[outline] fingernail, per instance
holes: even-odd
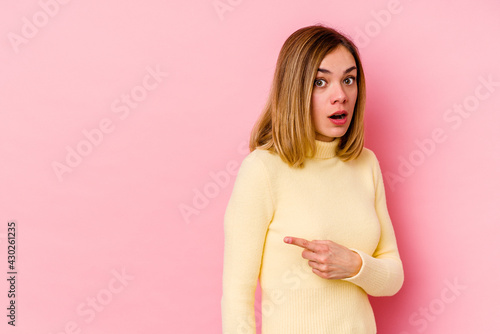
[[[285,241],[283,242],[290,243],[291,239],[289,237],[285,237],[284,240]]]

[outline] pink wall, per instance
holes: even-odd
[[[276,1],[212,0],[192,2],[172,1],[105,1],[36,0],[3,2],[0,6],[0,157],[0,245],[3,273],[7,276],[7,222],[17,222],[16,277],[16,328],[7,325],[8,281],[0,280],[1,333],[219,333],[223,240],[223,215],[240,162],[248,152],[245,146],[252,126],[265,103],[279,49],[288,35],[300,27],[320,22],[336,27],[353,37],[360,48],[367,78],[366,145],[378,155],[385,178],[389,206],[407,276],[402,290],[392,298],[372,298],[380,333],[397,334],[432,333],[495,333],[500,330],[498,244],[500,139],[498,134],[500,91],[499,3],[495,1],[413,1],[409,0],[345,1]]]

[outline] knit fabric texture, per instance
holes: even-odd
[[[368,334],[376,333],[376,325],[372,308],[367,295],[376,296],[390,296],[399,291],[404,281],[403,269],[398,250],[394,231],[387,207],[382,174],[378,160],[371,150],[364,148],[360,156],[353,160],[344,162],[335,154],[340,138],[330,142],[316,141],[317,152],[314,156],[309,152],[303,169],[289,167],[278,155],[267,150],[255,149],[242,160],[224,216],[224,235],[223,290],[221,302],[223,334],[256,334],[256,325],[254,307],[256,286],[259,279],[262,290],[262,334],[347,334],[351,333]],[[283,242],[285,235],[310,240],[331,240],[357,252],[362,260],[362,267],[357,275],[343,279],[325,279],[314,274],[306,259],[302,258],[303,248]]]

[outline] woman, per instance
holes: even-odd
[[[392,225],[386,203],[382,174],[375,154],[364,146],[363,118],[365,99],[365,79],[357,49],[350,40],[333,29],[320,25],[299,29],[286,40],[279,54],[271,92],[265,109],[253,129],[250,142],[250,154],[242,161],[224,217],[225,244],[223,277],[222,316],[224,334],[255,333],[254,296],[258,278],[262,289],[262,334],[323,333],[376,333],[374,315],[367,295],[390,296],[399,291],[403,282],[403,270]]]

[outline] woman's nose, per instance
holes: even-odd
[[[339,86],[333,88],[332,94],[330,99],[332,104],[335,104],[336,102],[341,103],[345,103],[347,99],[347,95],[346,95],[344,90],[342,86],[339,85]]]

